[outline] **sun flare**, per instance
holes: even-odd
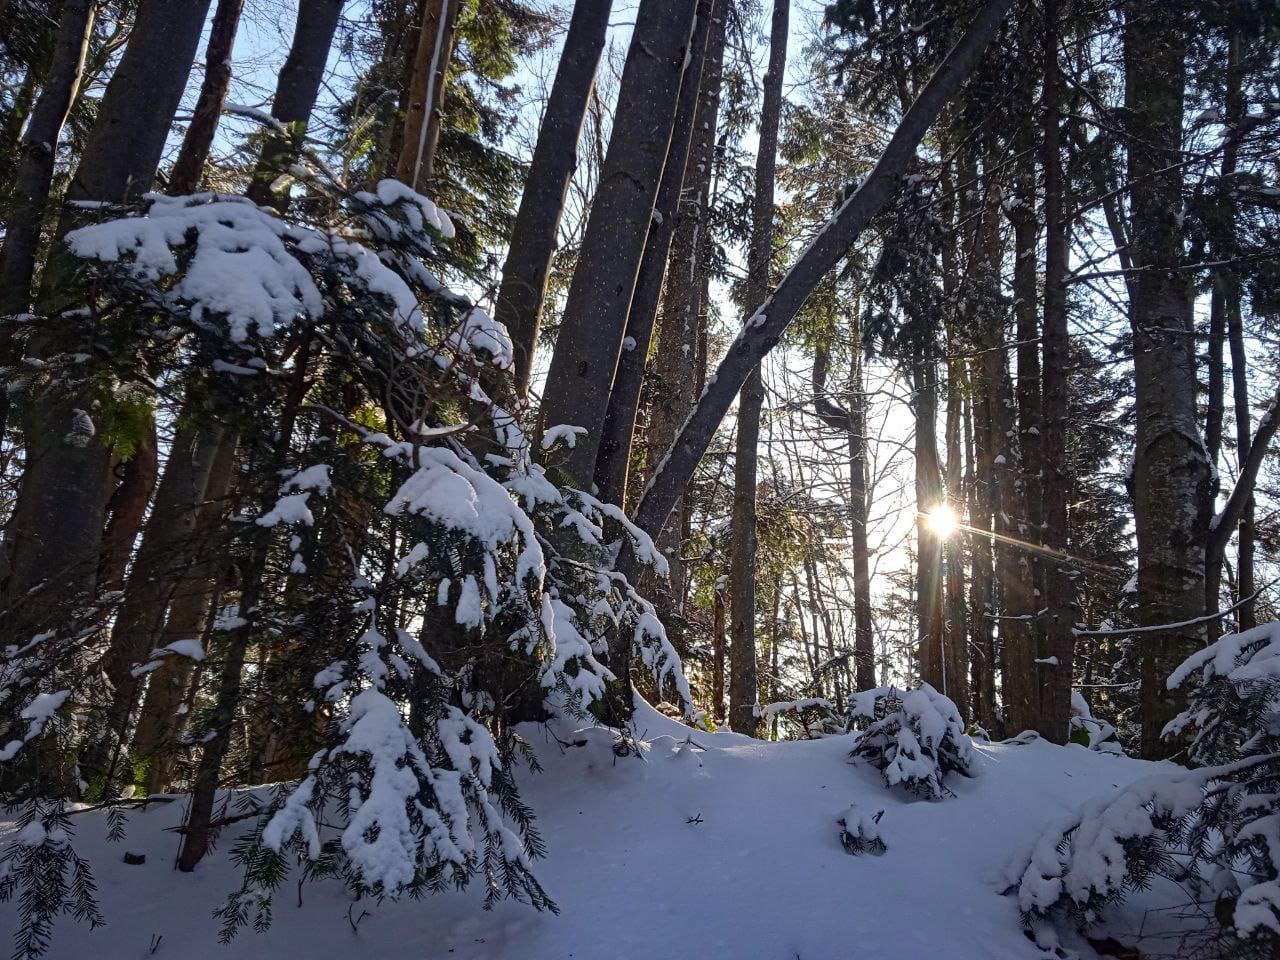
[[[926,523],[929,529],[933,534],[941,539],[946,539],[956,532],[960,522],[956,513],[949,505],[944,503],[937,506],[926,515]]]

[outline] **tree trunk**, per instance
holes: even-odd
[[[64,0],[48,77],[30,114],[30,120],[20,142],[15,165],[15,196],[7,211],[4,246],[0,258],[0,315],[24,313],[30,307],[33,279],[41,232],[53,177],[56,152],[69,111],[78,93],[89,39],[92,34],[96,7],[94,0]],[[4,428],[4,414],[7,409],[7,393],[0,392],[0,435]],[[11,355],[0,358],[0,363],[17,359]]]
[[[917,639],[920,678],[942,693],[947,689],[945,637],[943,544],[928,522],[928,514],[943,503],[943,488],[936,436],[937,399],[937,369],[931,344],[916,344],[912,367],[913,409],[915,428],[914,452],[917,547],[916,595]]]
[[[580,259],[570,286],[540,412],[540,434],[553,425],[572,425],[586,429],[571,450],[553,456],[570,483],[587,490],[591,486],[607,407],[635,282],[672,133],[678,90],[693,20],[694,0],[641,0],[620,89],[614,124],[599,185],[591,207]]]
[[[65,623],[94,595],[109,481],[110,452],[97,429],[88,430],[96,397],[91,383],[62,392],[49,391],[32,399],[24,417],[26,465],[14,510],[5,532],[1,609],[6,632],[16,638]],[[141,3],[130,39],[101,100],[78,167],[68,189],[68,199],[115,201],[137,197],[149,188],[197,46],[209,0],[179,4],[152,0]],[[90,352],[80,341],[79,328],[51,321],[32,338],[26,353],[39,359],[63,352]],[[72,295],[70,254],[51,255],[42,284],[48,313]],[[63,212],[57,235],[64,236],[81,215],[70,205]]]
[[[175,114],[191,70],[210,0],[142,0],[126,48],[102,98],[96,118],[68,191],[68,199],[117,201],[135,198],[150,190]]]
[[[161,642],[166,611],[198,560],[194,553],[196,523],[220,446],[225,442],[223,429],[202,435],[196,427],[182,424],[174,437],[162,477],[113,626],[110,645],[103,661],[103,669],[112,686],[112,699],[106,710],[108,736],[90,748],[84,764],[92,773],[118,773],[118,756],[128,740],[129,721],[138,704],[143,680],[132,672]]]
[[[1236,422],[1238,462],[1242,469],[1249,458],[1251,414],[1248,396],[1247,361],[1244,347],[1240,280],[1235,270],[1229,266],[1215,270],[1212,281],[1209,350],[1209,394],[1206,421],[1206,444],[1212,469],[1210,499],[1215,506],[1219,492],[1218,469],[1221,451],[1225,397],[1223,343],[1229,338],[1232,361],[1234,410]],[[1238,255],[1236,207],[1232,181],[1238,164],[1238,140],[1231,136],[1225,145],[1220,174],[1216,234],[1210,242],[1214,260],[1227,261]],[[1254,592],[1253,534],[1252,530],[1253,500],[1251,495],[1238,527],[1237,600],[1243,602],[1238,621],[1241,628],[1254,623],[1253,601],[1247,599]],[[1231,130],[1237,129],[1245,114],[1240,61],[1240,35],[1234,31],[1229,41],[1226,77],[1225,120]],[[1224,551],[1209,550],[1206,560],[1206,609],[1211,612],[1220,609]],[[1215,620],[1207,625],[1207,641],[1216,640],[1222,631],[1222,621]]]
[[[394,178],[422,193],[432,173],[439,136],[446,79],[454,48],[456,21],[463,0],[421,0],[422,17],[412,71],[407,90],[403,136]],[[606,20],[611,0],[599,5],[605,7]]]
[[[0,316],[23,313],[30,308],[37,254],[53,177],[56,152],[66,119],[79,90],[89,38],[92,34],[96,4],[91,0],[65,0],[58,26],[50,70],[18,146],[13,179],[13,197],[7,211],[4,246],[0,253]],[[15,338],[0,345],[0,368],[18,363],[22,352]],[[12,402],[8,390],[0,390],[0,440],[5,436]],[[14,114],[20,119],[20,103],[14,104]],[[29,76],[33,92],[35,78]]]
[[[962,717],[967,718],[971,715],[969,680],[968,634],[966,628],[967,610],[964,571],[964,534],[958,530],[944,542],[946,582],[945,648],[946,652],[944,693],[955,703]],[[946,427],[946,501],[959,516],[964,514],[963,467],[961,426],[963,419],[963,363],[957,360],[948,360]]]
[[[289,189],[276,189],[276,182],[297,159],[318,95],[344,0],[309,0],[300,5],[288,56],[279,74],[270,115],[282,124],[288,133],[288,140],[274,134],[266,140],[254,171],[247,193],[257,203],[283,211],[289,204]]]
[[[232,78],[232,53],[244,0],[218,0],[206,49],[204,78],[191,122],[188,127],[177,159],[170,173],[167,192],[175,196],[193,193],[199,190],[203,172],[220,119]]]
[[[119,480],[107,503],[107,519],[98,573],[98,589],[104,592],[117,591],[122,587],[126,568],[155,487],[158,470],[157,446],[154,419],[147,424],[145,435],[137,438],[134,453],[115,467]]]
[[[236,442],[233,434],[224,433],[220,441],[211,445],[206,441],[199,445],[190,468],[194,474],[207,473],[200,500],[196,505],[195,525],[190,535],[193,561],[177,574],[168,597],[168,612],[159,635],[149,642],[152,648],[160,648],[181,640],[199,639],[206,654],[210,645],[210,627],[220,583],[226,572],[217,534],[234,475],[236,462]],[[196,663],[186,656],[168,656],[149,677],[130,751],[134,758],[145,762],[144,789],[148,794],[170,787],[181,734],[189,715],[178,711],[187,703]],[[193,478],[193,487],[200,484],[199,476]]]
[[[595,482],[604,500],[625,506],[633,436],[647,359],[684,183],[696,181],[698,172],[688,162],[701,100],[699,93],[705,82],[708,96],[718,97],[725,33],[725,16],[711,8],[718,5],[711,0],[699,0],[697,22],[690,48],[691,53],[681,85],[674,130],[625,328],[624,344],[611,390],[595,472]]]
[[[1001,631],[1004,651],[1003,697],[1007,734],[1039,729],[1039,680],[1036,659],[1040,658],[1035,556],[1030,548],[1040,544],[1040,494],[1039,422],[1040,418],[1039,325],[1036,268],[1038,229],[1034,214],[1034,166],[1029,160],[1021,171],[1015,189],[1018,203],[1011,215],[1014,231],[1014,262],[1013,279],[1017,380],[1017,420],[1011,415],[1012,399],[1002,356],[995,369],[996,354],[987,355],[989,389],[1001,391],[990,398],[994,437],[997,442],[997,532],[1013,539],[1013,543],[1001,540],[997,553],[997,570],[1001,584],[1004,615]]]
[[[1181,139],[1185,82],[1186,26],[1180,14],[1153,0],[1136,0],[1125,9],[1124,44],[1130,197],[1130,252],[1136,268],[1129,311],[1133,337],[1137,424],[1132,484],[1138,551],[1138,610],[1141,625],[1180,623],[1203,615],[1205,606],[1205,548],[1208,528],[1210,473],[1196,409],[1196,358],[1189,275],[1178,270],[1183,263]],[[1141,710],[1141,753],[1151,760],[1175,751],[1161,740],[1162,729],[1177,714],[1182,694],[1168,691],[1165,681],[1174,668],[1205,642],[1203,626],[1177,629],[1142,639],[1140,646]]]
[[[848,383],[848,409],[844,409],[827,397],[825,390],[829,357],[825,344],[816,350],[813,374],[814,407],[819,417],[829,426],[846,431],[849,453],[849,517],[854,579],[854,658],[856,690],[864,690],[876,687],[875,658],[870,583],[870,554],[867,532],[868,522],[866,432],[861,356],[861,334],[855,309],[851,312],[853,353]]]
[[[713,191],[722,73],[723,38],[709,48],[704,80],[701,84],[691,153],[687,165],[689,175],[678,210],[671,249],[652,368],[646,376],[651,388],[644,449],[654,454],[667,448],[698,397],[705,364],[705,310],[711,240],[707,216]],[[672,563],[667,583],[655,583],[650,591],[658,614],[679,651],[685,625],[680,614],[685,585],[683,565],[679,559],[686,512],[683,493],[663,528],[654,532],[654,541]],[[724,32],[724,17],[712,24],[718,34]],[[656,456],[645,465],[650,475],[656,466]]]
[[[576,166],[579,141],[606,36],[612,0],[577,0],[543,118],[512,232],[495,306],[495,318],[507,326],[515,348],[516,390],[521,399],[527,395],[546,288],[556,248],[557,233],[567,192]]]
[[[816,285],[844,256],[870,220],[895,193],[923,135],[931,125],[947,100],[958,90],[1001,23],[1013,0],[991,0],[980,12],[962,39],[956,44],[902,120],[876,166],[802,254],[771,295],[748,319],[718,368],[651,481],[636,510],[634,519],[645,531],[660,530],[680,494],[688,483],[722,418],[753,369],[778,341]],[[635,558],[624,552],[620,568],[634,573]]]
[[[756,502],[760,418],[764,392],[761,369],[758,364],[744,383],[739,397],[731,532],[730,601],[732,616],[730,706],[730,725],[734,731],[755,736],[759,733],[757,669],[756,616],[757,539]],[[756,160],[751,241],[748,253],[747,304],[758,310],[767,298],[773,252],[777,150],[789,24],[788,0],[774,0]]]
[[[1066,190],[1060,139],[1064,90],[1059,61],[1060,26],[1059,0],[1045,0],[1044,132],[1043,155],[1046,237],[1045,283],[1043,325],[1042,422],[1040,441],[1043,474],[1042,495],[1045,545],[1059,554],[1044,564],[1043,586],[1048,613],[1044,619],[1047,659],[1057,662],[1041,665],[1041,699],[1038,732],[1053,743],[1066,743],[1069,733],[1077,608],[1074,569],[1064,568],[1068,544],[1068,498],[1071,482],[1065,438],[1068,413],[1068,314],[1065,282],[1069,265],[1069,223],[1065,216]]]
[[[717,724],[726,722],[725,703],[726,634],[726,601],[727,577],[720,576],[715,579],[713,591],[713,627],[712,646],[713,650],[710,715]]]

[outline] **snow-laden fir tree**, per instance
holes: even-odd
[[[1185,955],[1253,960],[1275,957],[1280,949],[1280,622],[1225,636],[1185,660],[1168,680],[1170,689],[1190,686],[1188,705],[1165,729],[1166,738],[1190,738],[1189,757],[1196,768],[1147,777],[1114,794],[1102,796],[1048,828],[1028,854],[1011,865],[1008,879],[1030,925],[1043,947],[1060,948],[1060,927],[1087,926],[1106,919],[1104,909],[1160,877],[1184,887],[1189,902],[1201,905],[1202,927],[1187,935]]]
[[[358,893],[397,898],[481,879],[489,901],[506,895],[554,908],[531,868],[543,845],[515,788],[512,767],[527,755],[514,724],[564,713],[587,719],[616,677],[601,659],[612,636],[629,636],[638,661],[689,710],[689,686],[651,608],[612,567],[618,545],[607,538],[605,524],[659,571],[665,562],[618,508],[555,482],[534,459],[519,414],[494,398],[511,396],[512,346],[504,328],[439,280],[438,244],[453,235],[452,221],[425,198],[390,180],[367,192],[343,191],[313,156],[295,171],[310,193],[286,218],[237,196],[210,194],[173,198],[154,195],[66,238],[84,264],[81,302],[65,315],[132,349],[50,361],[108,389],[121,382],[202,392],[206,409],[238,434],[240,474],[221,546],[235,584],[207,651],[215,663],[183,740],[193,794],[179,864],[188,869],[204,855],[221,824],[213,808],[220,783],[259,783],[296,768],[297,782],[243,797],[259,826],[234,852],[245,866],[245,885],[219,910],[227,930],[270,922],[270,895],[297,859],[307,875],[338,874]],[[3,895],[21,897],[28,933],[22,955],[37,956],[48,943],[49,924],[64,908],[94,922],[91,878],[62,823],[66,803],[87,788],[76,765],[100,731],[95,719],[105,696],[98,671],[105,643],[102,611],[69,611],[6,651],[0,711],[6,799],[26,802],[25,829],[8,843]],[[313,745],[310,757],[266,770],[237,732],[243,715],[290,717],[290,737]],[[145,757],[131,757],[126,734],[93,789],[114,804]],[[199,641],[154,651],[137,669],[142,675],[174,656],[205,657]],[[38,776],[50,756],[72,767],[71,778]],[[552,427],[542,445],[572,442],[572,431]],[[147,376],[162,363],[165,381]]]

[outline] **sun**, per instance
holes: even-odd
[[[959,518],[950,505],[944,503],[938,505],[926,515],[926,523],[930,531],[940,539],[946,539],[956,532],[960,524]]]

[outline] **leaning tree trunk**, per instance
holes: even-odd
[[[759,363],[746,379],[739,397],[731,534],[730,595],[731,618],[730,725],[734,731],[754,736],[759,733],[756,626],[757,533],[756,508],[759,429],[764,387]],[[773,251],[777,152],[789,24],[789,0],[774,0],[756,161],[751,240],[748,255],[747,303],[756,310],[767,299]]]
[[[1045,0],[1044,133],[1043,141],[1044,209],[1046,228],[1046,248],[1043,315],[1042,426],[1040,435],[1044,545],[1056,552],[1053,560],[1045,564],[1042,579],[1048,613],[1044,620],[1048,664],[1042,666],[1039,734],[1054,743],[1065,743],[1069,735],[1077,610],[1074,570],[1067,565],[1069,474],[1065,436],[1068,413],[1068,315],[1066,284],[1069,261],[1069,223],[1065,214],[1066,185],[1060,139],[1064,90],[1059,60],[1059,0]]]
[[[661,528],[691,478],[718,425],[751,372],[772,349],[820,281],[843,258],[870,221],[897,190],[921,139],[945,104],[961,86],[1002,22],[1013,0],[990,0],[941,64],[900,123],[877,165],[804,251],[773,292],[745,323],[657,470],[635,511],[635,521],[649,533]],[[635,556],[625,552],[618,565],[624,572],[635,573]]]
[[[553,455],[569,482],[585,490],[591,486],[604,421],[634,287],[671,138],[679,85],[693,18],[694,0],[642,0],[622,77],[612,134],[582,245],[583,254],[572,278],[539,416],[542,430],[558,425],[570,425],[585,429],[570,450]],[[625,652],[615,649],[614,672]]]
[[[1178,269],[1184,264],[1181,148],[1187,38],[1184,18],[1155,0],[1135,0],[1125,9],[1124,42],[1130,199],[1130,253],[1136,268],[1129,310],[1133,339],[1137,423],[1132,483],[1138,551],[1138,616],[1143,625],[1176,624],[1202,616],[1205,608],[1205,551],[1208,527],[1210,472],[1196,411],[1197,379],[1192,292],[1188,274]],[[1168,690],[1166,680],[1176,666],[1205,642],[1204,626],[1173,628],[1156,636],[1144,637],[1140,646],[1141,753],[1146,759],[1166,756],[1176,749],[1162,742],[1162,730],[1178,711],[1181,697]]]
[[[516,391],[521,398],[527,395],[547,283],[555,253],[557,233],[567,192],[576,166],[580,136],[606,37],[612,0],[578,0],[574,9],[517,212],[495,304],[495,319],[505,324],[515,347]]]
[[[232,79],[232,50],[245,0],[218,0],[206,49],[204,78],[194,112],[177,159],[170,173],[167,192],[174,196],[195,193],[198,189]]]
[[[272,206],[281,211],[288,207],[289,189],[278,189],[276,183],[298,156],[318,95],[344,0],[308,0],[300,5],[289,54],[279,74],[270,115],[286,128],[288,139],[273,135],[265,143],[252,176],[247,195],[259,204]]]

